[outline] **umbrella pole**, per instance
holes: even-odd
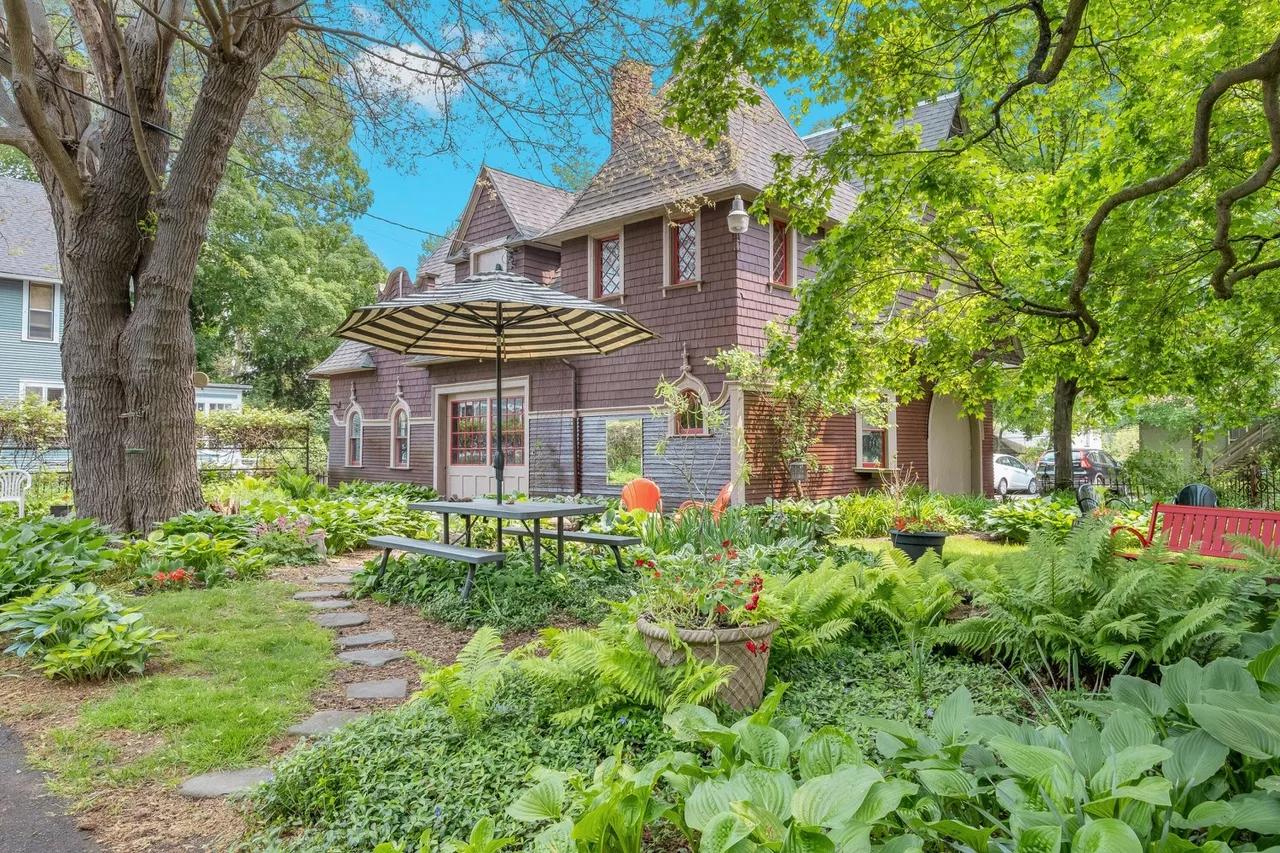
[[[496,446],[493,458],[493,464],[497,487],[497,502],[500,506],[503,502],[503,476],[505,460],[502,426],[503,401],[502,394],[502,363],[503,357],[502,348],[503,336],[502,303],[498,302],[496,308],[496,379],[497,392],[496,397],[496,409],[494,413],[496,438]]]

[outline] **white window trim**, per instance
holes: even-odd
[[[622,302],[625,294],[626,283],[625,262],[626,264],[624,229],[620,223],[616,230],[603,230],[588,238],[588,296],[594,301],[610,302],[615,301]],[[601,238],[617,238],[619,249],[620,281],[617,293],[606,295],[601,295],[598,290],[599,285],[597,273],[598,243]]]
[[[408,405],[401,400],[392,407],[388,417],[390,438],[389,467],[396,470],[409,470],[412,466],[412,436],[413,420]],[[407,423],[406,441],[408,462],[404,465],[398,464],[398,456],[396,452],[396,418],[401,411],[405,414]]]
[[[363,409],[357,404],[353,403],[350,408],[345,419],[344,441],[345,445],[344,452],[345,467],[352,468],[363,468],[363,454],[365,449],[364,434],[364,429],[366,425]],[[360,460],[354,463],[351,459],[351,427],[354,417],[358,414],[361,422],[360,433]]]
[[[768,224],[768,251],[766,273],[766,280],[769,287],[789,292],[794,290],[797,282],[798,268],[797,252],[798,248],[797,232],[791,227],[789,221],[780,216],[771,215]],[[782,283],[772,280],[775,235],[774,234],[774,222],[781,222],[786,225],[785,238],[787,242],[787,271],[789,283]]]
[[[470,252],[470,269],[472,274],[476,274],[480,272],[477,264],[478,260],[478,256],[492,252],[496,252],[501,251],[503,254],[502,271],[506,272],[510,272],[510,253],[505,246],[499,245],[500,246],[477,247],[472,248]]]
[[[884,426],[885,436],[885,464],[881,466],[864,466],[862,446],[862,441],[864,429],[880,429],[880,427],[866,425],[860,412],[856,414],[856,436],[855,440],[856,462],[855,470],[863,472],[889,472],[897,470],[897,407],[894,395],[889,394],[889,406]]]
[[[688,217],[673,218],[668,216],[664,218],[663,263],[663,283],[664,293],[672,289],[696,288],[699,292],[702,288],[702,251],[703,247],[701,221],[701,210],[699,209],[693,216],[697,246],[695,258],[695,275],[692,280],[679,282],[673,281],[675,240],[675,222],[687,221]]]
[[[65,384],[53,381],[31,380],[19,380],[19,400],[26,399],[29,389],[38,388],[42,389],[41,400],[47,403],[48,399],[47,393],[49,389],[60,389],[63,393],[63,402],[65,406],[66,394]]]
[[[22,317],[21,322],[22,341],[41,344],[60,344],[62,331],[62,286],[60,282],[35,281],[23,279],[23,286]],[[50,286],[54,288],[52,327],[53,335],[52,340],[30,337],[29,331],[30,309],[30,288],[32,284]]]

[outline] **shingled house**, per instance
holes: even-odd
[[[390,274],[382,297],[409,295],[483,271],[502,269],[581,297],[620,304],[661,338],[613,355],[510,363],[504,374],[504,429],[514,430],[504,476],[511,490],[535,494],[618,494],[625,479],[639,472],[659,483],[669,504],[689,496],[688,473],[693,473],[698,498],[732,480],[736,501],[793,494],[762,404],[706,362],[722,348],[761,345],[766,322],[795,311],[795,282],[815,273],[805,262],[806,249],[825,234],[798,235],[779,209],[765,225],[753,219],[746,234],[731,235],[726,220],[735,194],[750,202],[772,178],[775,152],[801,153],[830,144],[833,131],[801,138],[769,97],[732,115],[726,141],[710,151],[661,126],[648,68],[624,63],[615,79],[612,154],[585,189],[576,194],[487,167],[481,169],[452,237],[424,260],[414,276],[401,267]],[[404,356],[347,341],[309,375],[331,382],[330,481],[385,480],[431,484],[447,496],[468,496],[492,490],[490,461],[493,362]],[[927,392],[923,398],[895,408],[885,429],[852,414],[827,420],[814,448],[823,469],[810,477],[806,493],[817,497],[875,488],[886,473],[899,469],[943,492],[991,492],[991,420],[961,417],[957,400]],[[722,410],[728,418],[719,430],[708,430],[703,416],[674,420],[653,413],[658,379],[672,380],[701,411]],[[958,97],[920,105],[908,120],[920,126],[924,146],[934,145],[958,129]],[[832,223],[851,211],[857,189],[845,186],[832,202]]]

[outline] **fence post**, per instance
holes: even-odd
[[[304,444],[304,472],[309,475],[311,474],[310,459],[310,442],[311,426],[309,422],[303,430]]]

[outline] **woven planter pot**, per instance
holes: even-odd
[[[763,697],[770,650],[754,654],[745,647],[748,641],[768,643],[779,624],[775,621],[758,625],[719,629],[677,629],[677,636],[681,642],[688,645],[695,658],[701,661],[737,667],[717,695],[735,710],[744,711],[758,707]],[[672,645],[668,630],[641,617],[637,621],[637,628],[644,639],[646,646],[664,667],[683,663],[684,653],[682,649]]]

